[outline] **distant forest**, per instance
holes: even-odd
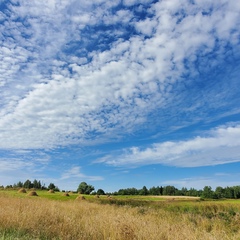
[[[6,186],[5,189],[18,188],[24,188],[29,189],[33,188],[35,189],[48,190],[46,189],[50,190],[51,189],[55,191],[60,191],[58,187],[53,183],[50,183],[47,188],[45,185],[45,184],[40,181],[35,179],[33,182],[29,180],[27,180],[24,182],[19,181],[19,182],[12,185],[8,185]],[[5,186],[0,186],[2,188],[4,188],[4,187]]]
[[[232,198],[239,199],[240,197],[240,186],[224,187],[219,186],[214,190],[212,190],[211,186],[205,186],[202,190],[198,190],[194,188],[192,188],[188,189],[184,187],[180,189],[177,188],[173,186],[167,185],[169,186],[153,187],[147,189],[145,185],[142,189],[130,188],[125,189],[121,189],[116,192],[113,193],[113,195],[155,195],[160,196],[158,195],[177,196],[193,196],[198,197],[215,199],[228,198]]]
[[[240,186],[224,187],[218,186],[214,191],[211,186],[206,186],[200,190],[193,188],[188,189],[184,187],[180,189],[170,185],[166,186],[160,186],[148,188],[144,186],[140,189],[133,188],[120,189],[117,191],[110,193],[105,192],[103,189],[98,189],[97,191],[93,191],[96,189],[91,185],[89,185],[85,182],[81,182],[78,187],[76,191],[82,194],[105,195],[152,195],[159,196],[163,195],[170,196],[192,196],[213,199],[229,198],[234,199],[240,199]],[[19,181],[18,183],[11,185],[4,186],[0,186],[3,190],[4,189],[25,188],[30,189],[32,188],[44,190],[51,189],[55,191],[60,191],[58,187],[54,183],[50,183],[47,187],[39,181],[35,179],[33,182],[27,180],[24,182]],[[61,190],[64,192],[66,190]]]

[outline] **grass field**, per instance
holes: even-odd
[[[197,239],[234,240],[240,239],[240,200],[202,201],[198,198],[141,196],[112,196],[110,199],[103,195],[98,198],[94,196],[84,196],[86,200],[76,199],[80,194],[69,193],[69,196],[64,196],[63,193],[50,193],[46,191],[37,191],[38,196],[28,196],[28,193],[18,193],[18,191],[12,191],[2,190],[0,193],[0,239],[87,239],[131,240],[133,239],[174,240]]]

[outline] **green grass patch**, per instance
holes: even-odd
[[[163,208],[169,211],[187,213],[199,214],[208,213],[209,215],[214,214],[218,212],[227,212],[233,216],[240,212],[240,200],[229,200],[231,199],[223,200],[209,200],[201,201],[200,198],[183,197],[171,196],[173,197],[161,196],[140,196],[136,195],[118,196],[120,195],[108,197],[106,195],[102,195],[98,198],[94,195],[83,195],[86,201],[99,203],[100,204],[113,204],[121,206],[127,205],[133,207],[144,207]],[[60,192],[51,193],[45,190],[36,190],[37,196],[28,196],[28,193],[33,190],[27,190],[27,193],[19,193],[17,189],[15,190],[0,190],[0,196],[2,195],[11,197],[24,198],[43,198],[51,200],[64,201],[75,200],[79,195],[78,193],[74,193],[70,192],[69,196],[65,196],[66,193]]]
[[[69,193],[69,196],[64,196],[65,193],[61,192],[57,192],[51,193],[46,190],[28,190],[27,188],[27,193],[19,193],[18,190],[12,190],[0,191],[0,196],[16,197],[19,198],[34,198],[32,197],[41,198],[46,198],[46,199],[62,201],[75,200],[76,198],[79,194],[75,193]],[[28,195],[31,191],[35,191],[36,192],[38,196],[28,196]]]
[[[53,238],[46,235],[46,233],[38,233],[35,238],[33,233],[26,230],[20,229],[8,228],[10,229],[0,229],[0,240],[20,240],[18,239],[25,240],[33,240],[31,239],[46,240],[53,239]],[[55,240],[58,240],[59,238],[54,237]]]

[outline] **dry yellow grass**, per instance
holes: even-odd
[[[67,239],[98,240],[104,239],[113,240],[157,240],[221,240],[235,240],[240,239],[240,230],[238,229],[239,219],[239,214],[233,216],[236,220],[231,222],[231,224],[237,224],[235,228],[218,219],[211,219],[198,215],[193,215],[189,213],[185,213],[171,212],[163,209],[159,209],[138,207],[133,208],[128,206],[102,205],[95,203],[90,203],[87,201],[69,201],[65,202],[49,200],[40,198],[15,198],[4,195],[0,197],[0,204],[1,208],[0,215],[0,228],[1,232],[10,229],[15,229],[16,232],[25,232],[25,234],[32,237],[28,239],[60,239],[69,240]]]

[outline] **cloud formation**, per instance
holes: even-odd
[[[202,189],[206,186],[211,186],[214,191],[217,186],[225,187],[232,186],[236,186],[240,183],[234,179],[236,179],[240,176],[238,174],[229,176],[229,175],[225,174],[227,175],[223,177],[223,176],[199,177],[188,178],[173,180],[164,181],[162,184],[164,185],[168,185],[175,186],[180,189],[184,187],[189,189],[193,187],[197,189]]]
[[[236,27],[240,24],[240,4],[236,1],[220,1],[212,3],[208,1],[147,1],[112,1],[108,3],[100,0],[89,3],[82,1],[27,1],[18,1],[6,2],[1,12],[1,37],[2,45],[0,49],[1,68],[0,85],[1,100],[0,107],[0,149],[46,149],[78,144],[86,145],[111,141],[133,133],[150,121],[152,116],[157,112],[160,126],[167,124],[168,120],[162,117],[172,103],[183,102],[179,91],[185,86],[191,86],[190,80],[194,81],[204,69],[213,68],[224,61],[226,51],[234,48],[238,51],[239,31]],[[186,105],[174,106],[173,112]],[[170,146],[162,146],[168,150]],[[194,102],[192,109],[197,107]]]
[[[118,156],[110,155],[103,157],[96,162],[103,162],[115,166],[134,167],[143,165],[156,164],[179,167],[188,167],[211,166],[221,164],[231,163],[240,161],[240,155],[239,151],[240,145],[240,124],[235,126],[223,126],[213,130],[206,136],[198,137],[183,141],[169,141],[161,143],[157,143],[153,144],[147,148],[143,148],[133,147],[127,150]]]

